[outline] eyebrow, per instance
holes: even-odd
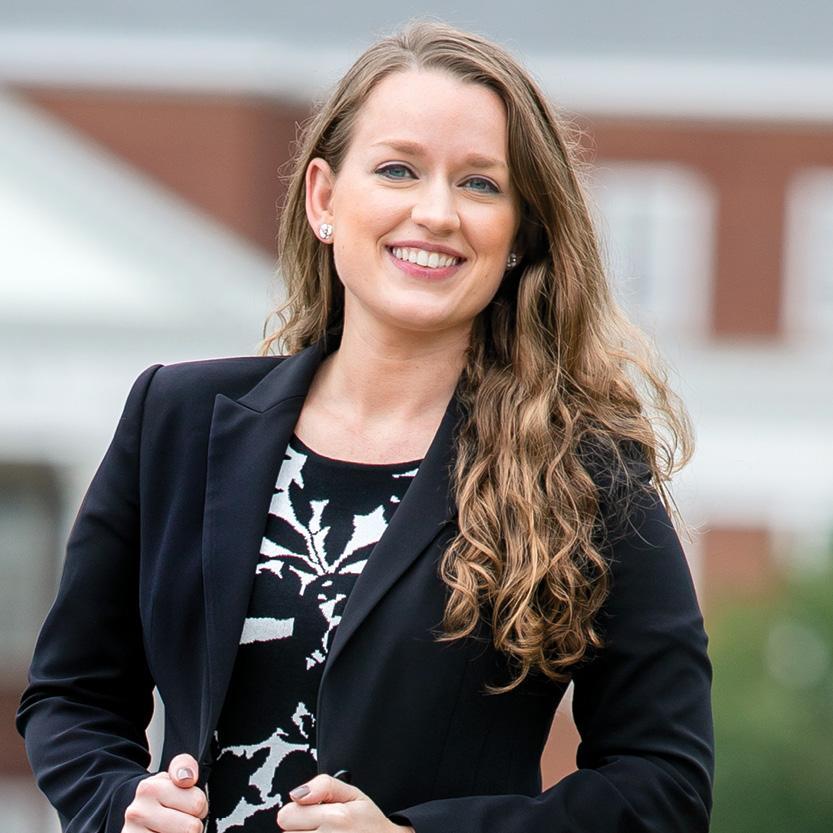
[[[407,140],[383,140],[372,144],[371,147],[383,146],[388,147],[397,152],[417,156],[425,155],[425,147],[419,143]],[[481,169],[492,168],[507,170],[508,166],[502,160],[476,153],[472,153],[467,156],[465,161],[467,165]]]

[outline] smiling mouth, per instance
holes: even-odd
[[[387,247],[389,252],[398,260],[427,268],[440,269],[458,265],[464,259],[436,252],[430,252],[423,249],[404,247]]]

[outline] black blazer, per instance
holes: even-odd
[[[661,833],[707,831],[711,802],[713,747],[706,634],[681,545],[655,493],[609,547],[614,585],[600,618],[607,646],[574,672],[574,718],[582,738],[576,772],[542,793],[539,760],[564,688],[534,674],[507,695],[484,695],[483,684],[507,682],[510,671],[483,631],[463,641],[440,643],[431,638],[442,618],[446,588],[435,572],[439,557],[455,533],[455,507],[448,488],[453,429],[461,413],[454,397],[408,492],[352,590],[323,671],[316,711],[319,772],[352,771],[353,782],[398,823],[411,823],[418,833]],[[58,810],[65,832],[116,833],[149,760],[145,735],[156,684],[165,704],[163,769],[174,754],[188,751],[200,760],[203,783],[213,762],[212,738],[233,667],[275,477],[323,349],[318,344],[291,358],[253,357],[151,367],[133,385],[114,437],[81,507],[70,537],[59,593],[40,635],[17,718],[39,785]]]

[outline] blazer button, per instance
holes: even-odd
[[[349,784],[352,784],[352,774],[349,770],[345,769],[341,769],[335,772],[333,777],[342,781]]]

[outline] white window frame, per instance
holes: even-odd
[[[711,328],[714,251],[717,204],[716,192],[705,176],[686,166],[674,163],[650,163],[619,161],[603,161],[589,171],[589,192],[615,297],[636,322],[654,336],[694,342],[707,341]]]
[[[787,187],[785,207],[785,244],[782,307],[782,324],[785,339],[795,346],[811,347],[820,345],[829,348],[833,347],[833,168],[808,168],[794,175]]]

